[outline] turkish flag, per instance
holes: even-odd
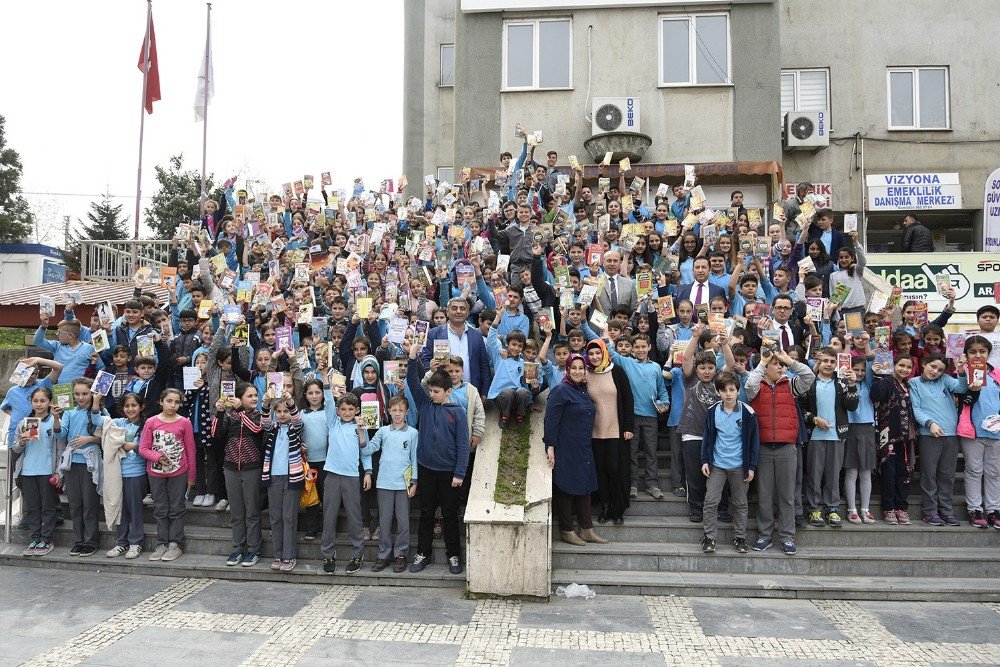
[[[152,17],[150,12],[147,32],[149,41],[148,48],[148,74],[146,78],[146,87],[144,93],[144,105],[147,113],[153,114],[153,102],[161,100],[155,38]],[[145,36],[144,38],[138,61],[138,69],[142,72],[147,72],[146,61],[147,45]]]

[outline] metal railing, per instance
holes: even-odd
[[[130,282],[138,268],[149,267],[153,272],[149,278],[150,282],[158,282],[160,277],[160,269],[166,265],[171,245],[171,240],[81,240],[81,279],[103,282]]]

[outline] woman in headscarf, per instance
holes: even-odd
[[[587,391],[596,409],[591,441],[598,479],[598,494],[602,505],[597,521],[604,523],[611,519],[616,525],[622,525],[624,512],[629,506],[630,467],[631,459],[629,444],[633,436],[634,422],[634,405],[632,391],[625,371],[614,365],[603,339],[595,339],[586,344]]]
[[[582,355],[574,354],[567,359],[567,371],[562,381],[552,388],[547,399],[543,435],[549,467],[553,469],[554,510],[559,523],[562,540],[572,545],[583,546],[588,542],[608,543],[593,530],[590,495],[598,489],[597,473],[590,439],[593,429],[596,409],[587,391],[587,374],[586,361]],[[573,513],[575,509],[581,534],[574,532]]]

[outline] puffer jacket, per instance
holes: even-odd
[[[264,456],[263,443],[263,428],[261,424],[261,413],[256,410],[248,412],[241,410],[228,413],[217,411],[213,427],[213,437],[216,441],[225,443],[223,468],[231,470],[262,469]]]

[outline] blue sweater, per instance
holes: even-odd
[[[372,460],[371,453],[365,451],[358,438],[358,425],[354,422],[344,422],[336,413],[335,401],[328,389],[326,395],[326,410],[329,426],[328,448],[323,471],[351,477],[359,477],[359,461],[366,473],[370,473],[372,469]]]
[[[398,491],[405,490],[404,470],[411,468],[411,480],[417,480],[417,454],[419,434],[417,430],[407,425],[400,429],[395,429],[390,424],[380,428],[372,439],[370,445],[373,451],[382,451],[375,488]]]
[[[315,410],[307,409],[302,411],[301,416],[303,426],[302,439],[307,448],[306,459],[309,462],[325,461],[328,448],[329,426],[328,416],[324,410]]]
[[[740,403],[742,411],[742,424],[743,468],[744,474],[756,469],[758,462],[760,444],[759,437],[759,429],[756,415],[752,408],[744,403]],[[714,460],[714,451],[717,435],[715,420],[715,407],[718,403],[707,409],[706,422],[701,451],[702,462],[711,464]]]
[[[65,378],[78,378],[83,377],[90,363],[91,356],[95,350],[90,343],[81,342],[76,348],[46,339],[44,328],[39,327],[35,334],[33,342],[35,346],[52,352],[54,360],[63,365],[61,376]]]
[[[498,328],[491,327],[487,341],[487,347],[493,367],[493,378],[486,397],[491,400],[497,397],[502,390],[508,388],[516,389],[523,386],[522,380],[524,376],[524,360],[520,357],[502,357],[500,353],[501,349]]]
[[[634,407],[636,416],[650,417],[654,418],[658,416],[654,403],[654,399],[665,405],[669,405],[670,399],[666,389],[660,365],[652,361],[640,362],[634,358],[622,356],[609,346],[612,362],[622,367],[628,377],[634,398]]]
[[[946,436],[957,436],[958,416],[953,397],[953,393],[962,393],[959,380],[949,375],[943,375],[935,381],[928,381],[921,377],[916,377],[909,380],[910,395],[912,403],[913,413],[921,435],[930,436],[929,424],[934,423],[940,427]]]
[[[470,443],[466,411],[453,403],[435,404],[430,398],[421,384],[416,361],[411,359],[407,366],[407,384],[417,405],[419,430],[418,463],[431,470],[439,472],[451,471],[454,477],[464,479],[468,466]]]

